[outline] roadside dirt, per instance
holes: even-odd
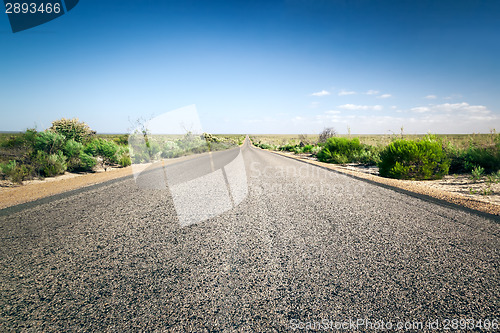
[[[8,182],[2,182],[2,187],[0,187],[0,209],[32,201],[53,195],[88,186],[114,179],[127,176],[132,174],[132,167],[126,167],[124,168],[112,169],[105,172],[101,171],[83,174],[65,173],[64,175],[38,180],[25,181],[22,185],[15,185]]]
[[[500,216],[500,184],[489,184],[485,178],[479,181],[473,181],[466,175],[449,175],[440,180],[422,181],[401,180],[385,178],[375,175],[373,169],[361,167],[349,166],[343,166],[320,162],[315,159],[305,155],[296,155],[292,153],[274,152],[273,153],[301,160],[305,160],[309,163],[361,178],[370,180],[377,183],[384,184],[399,188],[416,193],[426,195],[449,202],[480,211]]]
[[[138,164],[123,168],[108,168],[106,172],[102,169],[92,173],[85,173],[79,174],[67,172],[63,175],[47,178],[43,180],[34,180],[24,181],[22,185],[18,184],[13,184],[8,181],[0,181],[0,209],[9,207],[20,204],[37,200],[46,197],[89,186],[115,179],[132,175],[134,171],[139,171],[146,168],[152,164]],[[185,156],[168,160],[164,160],[165,165],[176,163],[203,155],[207,153]]]

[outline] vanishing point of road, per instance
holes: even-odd
[[[157,188],[141,188],[132,176],[33,203],[0,210],[0,331],[56,332],[69,331],[127,332],[284,331],[312,328],[333,329],[349,331],[375,331],[380,324],[423,323],[422,332],[431,330],[429,323],[452,327],[452,321],[494,322],[500,318],[500,225],[497,220],[408,195],[251,147],[247,141],[240,149],[210,154],[211,171],[198,166],[207,155],[178,164],[179,179],[189,180],[220,169],[238,155],[242,158],[247,189],[243,198],[219,214],[202,221],[181,224],[171,190],[158,181]],[[229,171],[222,179],[232,181]],[[211,193],[205,187],[201,193]]]

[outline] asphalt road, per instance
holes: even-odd
[[[374,331],[376,323],[420,322],[446,325],[446,319],[498,320],[500,308],[500,247],[498,222],[468,212],[439,205],[244,145],[243,149],[214,154],[170,167],[161,167],[142,174],[135,180],[131,177],[17,209],[0,212],[0,331],[109,331],[113,332],[138,331],[285,331],[307,326],[324,329],[337,322],[365,320],[365,326],[343,326],[348,331]],[[197,200],[205,200],[210,207],[204,210]],[[185,195],[186,188],[185,183],[194,185],[189,195]],[[206,214],[212,217],[201,221]]]

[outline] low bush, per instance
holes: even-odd
[[[96,138],[98,139],[94,139],[86,145],[84,147],[84,152],[89,155],[96,157],[100,157],[103,159],[103,163],[106,164],[118,163],[118,155],[119,147],[116,143],[100,138]]]
[[[57,153],[53,154],[49,154],[43,151],[38,151],[32,160],[35,171],[40,175],[46,177],[50,177],[62,174],[67,170],[67,158],[63,155],[62,151],[58,151]]]
[[[286,151],[295,152],[297,148],[300,148],[296,145],[292,144],[287,144],[279,147],[278,150],[282,151]],[[263,148],[266,149],[268,148]]]
[[[24,180],[31,179],[31,177],[32,171],[31,166],[23,165],[17,165],[12,171],[10,175],[10,177],[11,181],[17,183],[21,184]]]
[[[471,171],[477,167],[481,167],[485,169],[485,172],[489,173],[498,171],[500,168],[500,148],[496,146],[488,147],[479,147],[471,146],[463,153],[464,166],[467,171]]]
[[[69,158],[79,157],[80,153],[83,152],[84,147],[83,144],[72,139],[66,142],[63,148],[63,154]]]
[[[460,174],[471,170],[473,168],[466,167],[465,162],[465,150],[456,147],[449,142],[443,146],[443,150],[447,157],[449,161],[449,173],[456,174]]]
[[[482,176],[484,175],[485,169],[480,166],[478,166],[474,168],[471,173],[471,179],[475,181],[477,181],[481,180]]]
[[[119,145],[125,146],[128,145],[129,136],[128,134],[124,134],[113,138],[112,141]]]
[[[121,154],[119,158],[118,163],[120,166],[125,167],[131,165],[132,163],[130,155],[128,152],[125,152]]]
[[[464,173],[472,172],[475,168],[480,167],[484,169],[486,173],[492,173],[500,170],[500,144],[492,146],[478,146],[472,143],[470,143],[468,148],[464,149],[459,149],[449,143],[443,148],[450,161],[450,173]]]
[[[67,164],[67,170],[69,171],[76,172],[80,172],[91,171],[97,164],[97,159],[94,157],[87,154],[83,151],[80,151],[79,155],[78,156],[74,156],[68,159]]]
[[[306,144],[303,148],[302,146],[302,151],[300,152],[305,153],[312,153],[313,149],[314,149],[314,145],[308,144]]]
[[[62,150],[65,144],[66,140],[65,136],[61,134],[56,133],[49,131],[44,131],[38,133],[34,141],[34,149],[38,151],[42,151],[49,154],[55,153],[58,151]]]
[[[254,145],[256,145],[256,146],[261,148],[264,149],[271,150],[275,150],[275,147],[271,145],[264,143],[259,143]]]
[[[95,133],[85,122],[81,122],[77,119],[69,119],[64,118],[52,122],[52,126],[50,127],[49,131],[62,135],[68,140],[74,140],[81,143],[87,142]]]
[[[319,161],[331,163],[342,164],[352,162],[358,162],[364,148],[361,144],[358,138],[349,139],[345,138],[332,137],[332,138],[327,139],[321,150],[317,153],[317,157]]]
[[[11,148],[32,149],[38,132],[34,129],[28,129],[23,133],[22,133],[8,137],[5,141],[1,142],[0,147]]]
[[[400,179],[417,179],[421,180],[430,179],[439,179],[448,173],[449,167],[449,162],[440,142],[433,136],[430,135],[418,141],[414,141],[402,139],[396,140],[391,143],[382,150],[380,154],[379,172],[381,176]]]
[[[0,175],[2,178],[3,179],[9,178],[12,174],[17,165],[16,161],[10,161],[7,163],[0,163]]]
[[[381,162],[380,157],[380,153],[381,149],[377,147],[365,145],[363,145],[363,149],[356,155],[356,153],[353,157],[354,160],[359,163],[366,165],[376,165]]]

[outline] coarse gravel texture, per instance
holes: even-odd
[[[431,197],[474,210],[489,214],[500,216],[500,183],[492,182],[488,182],[485,175],[480,181],[473,181],[466,175],[448,175],[440,180],[429,180],[423,181],[405,180],[385,178],[374,174],[373,168],[356,167],[352,165],[345,166],[321,162],[314,158],[304,155],[296,155],[292,153],[278,152],[273,151],[272,153],[298,160],[339,172],[376,183]]]
[[[245,144],[242,149],[248,183],[248,197],[235,208],[209,220],[180,228],[169,190],[139,188],[131,177],[25,208],[19,211],[0,210],[0,331],[57,332],[65,331],[100,332],[156,331],[161,332],[247,331],[268,332],[290,330],[297,321],[344,320],[360,318],[391,321],[465,318],[479,320],[499,318],[500,300],[499,281],[500,233],[498,221],[419,199],[333,172],[257,149]]]
[[[106,182],[112,180],[129,176],[138,171],[145,169],[151,165],[151,163],[137,164],[122,168],[108,168],[106,172],[102,167],[95,172],[89,173],[71,173],[67,172],[63,175],[53,177],[49,177],[42,180],[38,179],[25,181],[21,184],[14,184],[10,181],[0,180],[0,209],[9,207],[41,199],[63,193]],[[202,156],[206,156],[207,154],[183,156],[178,158],[163,160],[163,163],[168,165],[195,158]]]

